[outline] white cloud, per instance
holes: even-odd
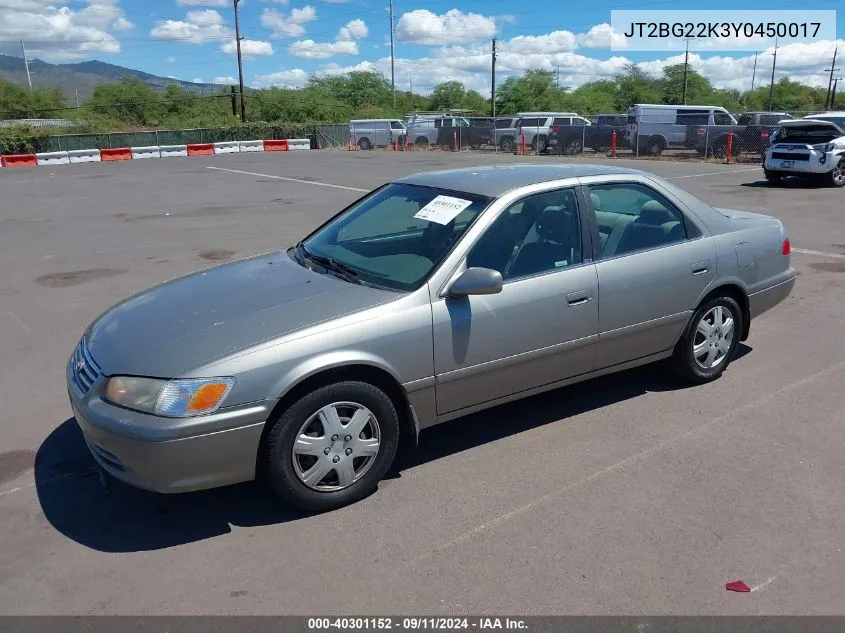
[[[274,51],[271,43],[266,41],[258,40],[243,39],[241,42],[241,53],[243,58],[252,58],[264,56],[272,56]],[[235,39],[221,45],[220,49],[225,53],[232,55],[237,54],[237,45]]]
[[[495,20],[489,17],[473,13],[464,13],[457,9],[453,9],[440,16],[426,9],[418,9],[402,15],[398,21],[397,34],[400,41],[418,44],[429,45],[457,44],[482,40],[491,38],[497,31]]]
[[[175,57],[171,56],[169,56],[164,59],[164,61],[167,63],[172,64],[176,62],[177,61]]]
[[[220,7],[225,7],[232,4],[230,0],[177,0],[177,4],[183,6],[197,6]]]
[[[225,23],[224,19],[215,9],[188,11],[184,20],[167,20],[159,22],[150,32],[152,39],[171,41],[183,41],[193,44],[202,44],[211,41],[234,36],[233,32]]]
[[[309,77],[309,73],[301,69],[292,69],[288,70],[283,70],[273,73],[260,75],[256,75],[254,79],[253,86],[257,88],[264,87],[274,87],[295,88],[304,86],[307,82]]]
[[[627,40],[622,33],[616,32],[608,23],[603,23],[592,27],[587,33],[578,34],[577,38],[578,42],[581,46],[588,48],[611,48],[618,49],[627,47]]]
[[[271,30],[273,37],[299,37],[305,33],[305,29],[302,25],[314,22],[317,18],[316,9],[310,5],[306,5],[305,7],[293,9],[290,14],[286,14],[274,9],[264,9],[260,18],[262,25]]]
[[[221,76],[215,77],[212,81],[212,83],[217,84],[222,84],[229,85],[237,83],[237,79],[230,75],[225,76]]]
[[[306,59],[325,59],[337,55],[358,55],[358,49],[357,43],[353,41],[344,41],[321,43],[309,39],[307,40],[294,42],[288,48],[288,52],[293,56]]]
[[[368,28],[365,22],[360,19],[355,19],[350,21],[340,29],[336,38],[338,42],[345,41],[351,41],[365,38],[368,34]]]
[[[26,42],[29,55],[51,61],[72,61],[97,53],[118,53],[121,45],[112,32],[130,30],[133,25],[126,17],[117,0],[87,0],[87,7],[73,8],[45,0],[0,0],[0,53],[20,54],[20,39]]]
[[[205,83],[203,79],[201,78],[194,78],[192,81],[192,83],[201,84]]]

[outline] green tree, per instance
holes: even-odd
[[[166,109],[163,96],[155,92],[135,77],[125,77],[118,83],[102,84],[96,87],[92,95],[85,103],[85,107],[96,114],[131,125],[138,126],[158,125],[166,113]]]
[[[563,90],[556,85],[554,74],[548,71],[538,70],[530,70],[521,77],[509,77],[499,87],[496,94],[497,106],[497,112],[503,114],[515,114],[521,111],[541,111],[546,110],[550,111],[560,109],[564,101],[565,94]]]
[[[462,83],[458,81],[447,81],[439,84],[434,88],[428,102],[428,110],[454,109],[462,107],[464,99],[466,95],[466,91]]]
[[[392,92],[390,83],[383,74],[369,71],[354,71],[344,74],[310,78],[307,88],[324,97],[331,97],[354,108],[371,107],[390,107],[392,103]]]
[[[679,105],[684,103],[684,64],[677,64],[664,67],[662,82],[663,95],[662,102],[666,104]],[[709,80],[693,69],[688,67],[686,81],[686,104],[712,105],[713,88]]]
[[[67,108],[67,103],[61,91],[55,88],[36,88],[31,92],[19,85],[0,79],[0,119],[43,118],[61,118],[65,114],[62,109]]]
[[[632,105],[636,103],[660,103],[662,98],[662,89],[659,81],[651,78],[637,66],[633,64],[628,64],[621,73],[617,74],[615,80],[618,87],[614,100],[614,107],[617,112],[625,112]]]

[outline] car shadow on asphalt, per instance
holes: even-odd
[[[102,479],[74,419],[70,418],[58,426],[44,441],[37,452],[34,465],[36,490],[43,513],[53,527],[69,539],[95,550],[110,553],[147,551],[168,548],[224,535],[232,531],[232,527],[253,527],[280,524],[306,518],[309,514],[279,503],[265,484],[251,482],[212,490],[172,495],[157,494],[133,488],[110,477]],[[687,385],[676,380],[658,364],[598,378],[481,412],[431,428],[421,433],[418,447],[402,450],[386,479],[401,478],[402,472],[464,451],[586,412],[628,400],[647,393],[685,389]],[[741,343],[735,360],[740,359],[752,350]]]
[[[794,177],[786,177],[780,183],[772,184],[765,180],[760,180],[741,183],[741,187],[756,188],[765,188],[774,190],[781,189],[816,189],[820,188],[819,183],[809,179]]]

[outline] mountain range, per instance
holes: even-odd
[[[66,95],[69,103],[74,104],[77,99],[81,102],[87,99],[98,84],[113,83],[124,77],[136,77],[153,90],[163,91],[168,84],[176,84],[187,90],[198,92],[215,91],[221,87],[215,84],[200,84],[156,75],[95,60],[75,63],[53,64],[37,59],[31,59],[28,64],[33,87],[57,87]],[[28,85],[27,75],[23,57],[0,55],[0,78],[22,85]]]

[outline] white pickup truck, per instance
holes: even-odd
[[[775,139],[766,150],[763,166],[766,179],[772,184],[778,183],[784,176],[795,176],[813,178],[824,181],[831,186],[840,187],[845,186],[845,129],[836,123],[827,120],[806,118],[804,119],[782,121],[776,133]]]

